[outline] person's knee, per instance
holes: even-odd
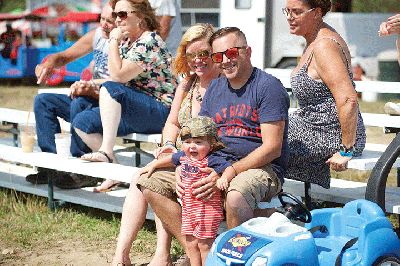
[[[90,104],[86,99],[82,97],[80,97],[73,99],[71,102],[70,111],[71,115],[71,119],[72,119],[79,113],[85,110]]]
[[[43,94],[39,94],[35,96],[34,101],[34,112],[37,113],[42,111],[43,109],[41,108],[45,107],[46,103],[46,95],[44,92]]]
[[[152,197],[154,192],[153,192],[150,190],[142,186],[140,186],[139,190],[141,191],[145,199],[150,203]]]
[[[188,250],[195,251],[199,249],[198,243],[198,239],[193,236],[189,235],[186,235],[186,245]]]
[[[85,123],[85,118],[82,114],[82,112],[78,113],[77,113],[71,122],[71,128],[72,126],[77,133],[79,132],[77,131],[82,131],[82,129],[81,125],[84,125]]]
[[[213,241],[213,239],[199,239],[198,242],[198,247],[202,253],[207,252],[209,251],[212,245]]]
[[[237,191],[229,191],[226,196],[226,207],[227,211],[229,209],[236,210],[245,206],[246,204],[248,207],[248,204],[241,193]]]

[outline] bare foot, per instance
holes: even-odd
[[[158,256],[153,257],[151,261],[148,265],[149,266],[172,266],[172,260],[170,256],[169,255],[167,256]]]
[[[124,258],[118,259],[114,256],[111,263],[112,266],[131,266],[132,264],[130,260],[129,256],[126,258]]]
[[[93,191],[93,192],[102,193],[112,191],[117,185],[121,183],[122,182],[114,180],[108,179],[107,179],[99,186],[94,188]]]

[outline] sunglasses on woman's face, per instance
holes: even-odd
[[[210,56],[210,52],[207,50],[203,50],[196,53],[186,53],[186,57],[188,61],[194,60],[195,58],[204,59],[208,58]]]
[[[223,52],[219,52],[213,53],[211,54],[211,58],[214,63],[221,63],[223,60],[223,55],[224,55],[229,59],[236,59],[239,55],[239,50],[242,49],[246,49],[247,47],[248,46],[243,46],[241,47],[235,47],[229,48]]]
[[[128,16],[128,13],[135,13],[135,11],[119,11],[117,12],[112,12],[112,18],[116,19],[118,16],[121,20],[125,20]]]

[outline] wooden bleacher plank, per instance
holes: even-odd
[[[60,158],[54,154],[37,152],[31,153],[23,153],[20,148],[8,146],[9,145],[0,144],[0,159],[12,162],[14,161],[34,166],[48,168],[62,171],[79,173],[101,178],[112,178],[107,176],[107,174],[111,169],[115,169],[113,176],[116,176],[116,180],[124,182],[129,182],[128,176],[131,176],[136,170],[136,168],[133,169],[128,166],[134,165],[132,157],[133,157],[134,153],[124,152],[117,153],[118,160],[128,168],[119,168],[117,165],[105,163],[93,163],[84,161],[77,158]],[[368,144],[362,156],[354,158],[349,161],[348,169],[367,170],[371,170],[381,155],[386,145],[374,144]],[[400,167],[400,158],[394,163],[393,167]],[[145,163],[149,162],[152,159],[148,156]]]
[[[84,161],[78,158],[62,158],[56,154],[41,152],[26,153],[22,152],[22,149],[5,145],[0,145],[0,159],[11,162],[17,162],[37,167],[41,167],[60,171],[71,172],[100,178],[111,179],[129,183],[133,175],[137,170],[139,168],[124,165],[98,162],[95,163]]]
[[[69,95],[70,93],[70,88],[43,88],[38,90],[38,94],[47,93],[51,93],[60,94]]]
[[[61,171],[72,172],[102,178],[108,178],[129,183],[133,174],[137,171],[136,167],[105,163],[98,163],[86,162],[76,158],[61,158],[55,154],[45,153],[23,153],[21,149],[4,145],[0,145],[0,159],[8,161],[24,163],[30,165],[58,170]],[[364,198],[365,194],[366,183],[356,182],[337,179],[331,179],[331,189],[324,189],[318,186],[312,185],[311,190],[311,197],[319,200],[343,203],[360,198]],[[397,212],[398,208],[393,207],[399,205],[400,199],[400,188],[387,188],[386,195],[386,209],[390,212]],[[284,186],[284,190],[292,194],[304,196],[304,187],[303,182],[286,179]]]
[[[351,159],[348,163],[348,168],[350,169],[361,170],[372,170],[378,160],[387,147],[386,145],[380,144],[375,144],[367,143],[365,149],[360,157],[355,157]],[[400,166],[400,158],[395,161],[395,162],[392,167],[395,168],[399,168]]]
[[[363,120],[365,125],[367,126],[382,127],[400,127],[400,116],[393,116],[385,114],[367,113],[362,113]]]
[[[0,121],[4,122],[22,124],[26,124],[28,120],[28,116],[29,112],[15,109],[7,108],[0,108]],[[29,116],[29,123],[35,124],[35,117],[33,112],[31,112]]]
[[[344,204],[352,200],[365,198],[366,183],[331,178],[331,189],[326,189],[316,185],[312,184],[311,185],[310,195],[312,199],[320,200],[324,201],[335,202]],[[387,212],[400,214],[400,210],[399,206],[400,202],[400,187],[387,187],[385,195],[385,207]],[[283,187],[284,191],[297,195],[304,196],[304,184],[303,182],[287,179],[286,179]]]
[[[123,188],[118,189],[105,193],[92,193],[93,187],[89,187],[78,189],[61,189],[54,187],[54,197],[55,199],[71,203],[104,210],[109,212],[122,213],[122,209],[126,194],[129,189]],[[44,197],[48,197],[48,185],[34,185],[25,181],[25,176],[35,172],[30,168],[0,162],[0,187],[11,189],[22,192]],[[154,214],[150,207],[147,212],[146,219],[154,220]]]
[[[144,134],[136,133],[132,133],[125,136],[121,138],[126,139],[128,139],[137,141],[142,142],[161,143],[161,134]]]

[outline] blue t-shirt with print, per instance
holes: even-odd
[[[253,72],[244,86],[239,89],[232,89],[226,77],[221,77],[212,81],[209,86],[203,99],[200,115],[211,117],[217,125],[218,133],[226,147],[214,153],[215,155],[224,157],[228,161],[233,162],[237,161],[246,156],[262,144],[260,124],[270,122],[286,120],[282,149],[280,157],[272,161],[272,166],[275,172],[282,181],[286,170],[288,157],[288,147],[287,138],[289,98],[286,90],[278,79],[271,75],[257,68],[253,68]]]

